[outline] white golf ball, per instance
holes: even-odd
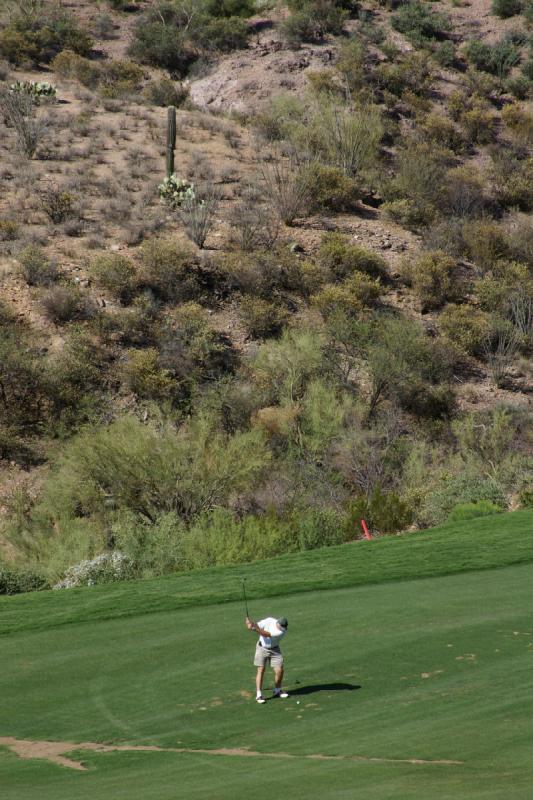
[[[300,701],[296,701],[296,704],[300,704]]]

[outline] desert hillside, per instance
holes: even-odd
[[[362,518],[384,535],[532,505],[533,279],[533,7],[530,0],[417,0],[359,3],[348,0],[291,0],[288,4],[247,0],[172,0],[168,2],[4,0],[0,7],[0,591],[151,575],[222,563],[238,563],[352,539]],[[176,108],[175,142],[168,130],[169,108]]]

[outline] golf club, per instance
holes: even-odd
[[[245,603],[246,617],[249,618],[249,614],[248,609],[246,592],[245,585],[246,578],[242,578],[242,584],[244,603]]]

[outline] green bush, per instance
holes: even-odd
[[[347,12],[343,9],[333,0],[299,0],[289,3],[293,13],[280,25],[281,33],[289,45],[298,47],[302,42],[320,42],[326,34],[340,35],[343,31],[344,23],[347,17]]]
[[[499,482],[494,479],[483,477],[478,470],[464,470],[456,475],[450,476],[441,480],[438,487],[426,496],[421,513],[427,524],[434,525],[442,524],[448,520],[454,508],[460,505],[485,502],[501,511],[506,510],[508,505],[505,493]]]
[[[491,320],[490,315],[469,305],[461,305],[449,304],[439,316],[439,325],[445,336],[459,348],[465,354],[478,356],[482,354],[484,344],[491,329]]]
[[[477,104],[461,113],[459,120],[466,140],[470,144],[489,144],[494,140],[496,133],[496,118],[492,112],[481,105]]]
[[[317,306],[326,319],[340,312],[349,316],[355,316],[365,307],[371,307],[375,305],[381,294],[381,287],[379,279],[373,279],[361,273],[355,273],[343,283],[331,284],[322,287],[320,291],[311,298],[312,303]]]
[[[345,237],[338,233],[326,233],[322,241],[318,256],[319,264],[330,272],[333,278],[340,281],[348,277],[357,271],[366,273],[371,276],[383,278],[387,276],[387,262],[380,256],[357,245],[349,244]]]
[[[417,0],[410,0],[400,6],[399,10],[391,16],[391,22],[394,29],[406,35],[409,40],[417,47],[424,46],[429,41],[443,38],[444,33],[451,29],[450,19],[444,14],[434,12],[428,5]]]
[[[75,320],[86,319],[94,315],[94,309],[88,297],[84,296],[80,289],[76,287],[68,285],[58,285],[51,289],[43,296],[42,301],[43,310],[47,317],[53,322],[57,324],[61,324]]]
[[[49,260],[43,249],[35,245],[29,245],[22,250],[18,255],[18,260],[21,266],[21,270],[24,278],[30,286],[47,286],[55,282],[58,277],[58,271],[56,263]]]
[[[507,76],[510,71],[520,60],[520,52],[516,45],[507,40],[503,39],[495,43],[488,44],[478,39],[471,39],[467,43],[464,49],[465,55],[469,62],[478,69],[496,76],[500,79]]]
[[[172,106],[179,107],[183,105],[188,96],[188,91],[186,87],[168,78],[161,78],[161,79],[150,81],[147,85],[144,92],[148,102],[156,106],[165,107]]]
[[[220,17],[208,19],[199,27],[191,38],[194,44],[206,51],[222,52],[223,53],[245,48],[250,34],[250,29],[246,22],[239,17],[234,16],[232,17]]]
[[[411,142],[398,153],[395,176],[384,186],[387,203],[383,207],[388,214],[414,229],[432,222],[442,201],[442,187],[444,182],[446,158],[442,152],[429,143],[419,143]]]
[[[239,303],[239,311],[242,322],[248,336],[254,338],[265,338],[278,335],[281,331],[288,318],[287,310],[277,302],[268,301],[258,297],[248,296],[244,296]]]
[[[134,30],[134,38],[129,48],[129,55],[143,63],[169,70],[184,78],[195,57],[194,49],[184,33],[171,24],[149,17],[148,21],[144,20],[140,21]]]
[[[119,298],[122,302],[126,304],[130,302],[134,294],[136,283],[136,276],[134,264],[127,257],[114,253],[109,254],[103,254],[94,259],[90,265],[90,273],[98,285]]]
[[[506,233],[498,223],[489,219],[481,219],[467,222],[463,227],[463,238],[467,255],[484,272],[490,269],[508,254],[508,243]]]
[[[361,192],[359,185],[354,179],[348,176],[338,167],[327,166],[315,161],[310,164],[306,171],[310,190],[312,210],[321,211],[329,211],[340,212],[352,209],[360,198]]]
[[[361,496],[354,501],[351,505],[349,513],[352,523],[353,530],[360,530],[360,522],[363,518],[369,527],[383,533],[392,533],[405,530],[412,524],[414,517],[413,510],[394,493],[385,492],[377,486],[369,497]]]
[[[453,508],[446,521],[448,523],[456,523],[494,514],[501,513],[502,508],[491,501],[485,500],[468,503],[460,503]]]
[[[441,307],[447,301],[457,294],[457,286],[453,276],[456,269],[456,260],[441,251],[431,251],[422,255],[411,262],[404,262],[403,271],[413,289],[420,300],[422,312]]]
[[[45,589],[49,588],[47,580],[43,575],[29,570],[23,570],[17,569],[0,564],[0,595],[12,595]]]
[[[20,228],[18,223],[12,220],[4,219],[0,219],[0,242],[8,242],[15,241],[19,238],[20,232]]]
[[[492,12],[497,16],[503,19],[505,19],[521,13],[523,5],[523,0],[492,0]]]
[[[141,350],[127,350],[125,362],[122,366],[121,373],[122,380],[127,389],[142,399],[151,399],[159,401],[171,400],[178,388],[167,370],[160,367],[158,352],[153,347]]]
[[[20,65],[30,61],[36,64],[40,62],[49,63],[61,50],[70,50],[83,56],[89,55],[92,47],[92,40],[89,34],[79,28],[73,15],[56,6],[47,9],[40,13],[15,15],[7,26],[0,33],[0,55],[12,63]]]
[[[140,250],[141,267],[139,279],[141,285],[153,291],[161,300],[177,302],[195,298],[199,291],[196,278],[195,263],[195,258],[190,246],[173,239],[154,238],[144,242]]]

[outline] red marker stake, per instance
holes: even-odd
[[[361,519],[361,526],[363,530],[364,535],[367,540],[371,540],[372,538],[365,521],[364,519]]]

